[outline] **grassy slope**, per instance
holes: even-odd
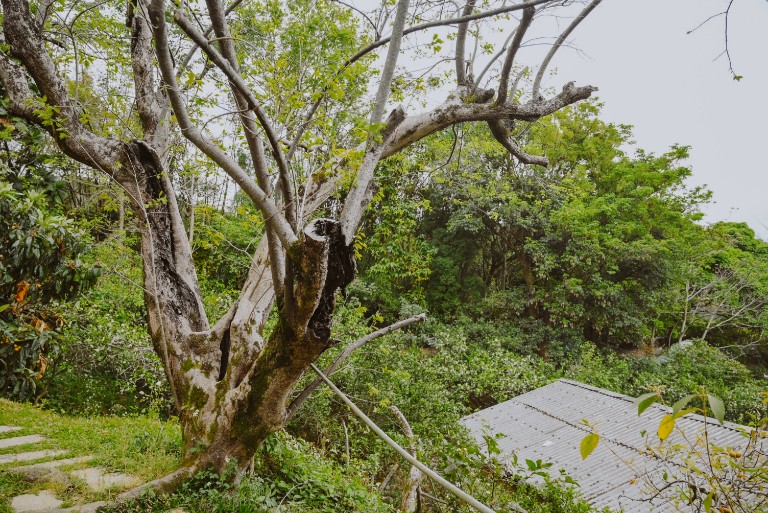
[[[279,433],[271,438],[257,459],[257,476],[246,478],[236,491],[229,489],[212,475],[201,475],[175,496],[145,500],[117,511],[167,511],[170,507],[182,506],[191,513],[224,511],[273,512],[345,511],[388,512],[394,511],[371,491],[372,485],[362,475],[361,469],[350,466],[342,468],[324,458],[307,444],[284,433]],[[2,438],[39,433],[49,439],[33,449],[65,449],[70,452],[65,457],[92,455],[96,458],[86,465],[101,467],[134,475],[146,481],[162,476],[174,470],[179,463],[180,431],[177,424],[141,416],[127,417],[97,417],[87,418],[64,416],[30,406],[0,399],[0,425],[21,426],[23,430],[1,434]],[[67,489],[23,482],[0,468],[0,513],[10,513],[10,498],[21,493],[34,493],[43,489],[53,489],[67,506],[109,498],[89,491],[81,482]],[[21,452],[32,449],[27,446],[2,452]]]

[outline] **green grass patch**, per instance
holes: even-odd
[[[177,424],[142,416],[124,417],[96,417],[86,418],[65,416],[31,406],[0,399],[0,425],[20,426],[22,430],[2,434],[3,438],[35,434],[44,436],[47,440],[36,444],[13,447],[2,450],[3,454],[50,449],[67,450],[60,458],[69,458],[93,455],[93,460],[82,466],[98,466],[108,470],[128,473],[146,482],[163,476],[177,469],[180,457],[181,433]],[[23,493],[33,493],[47,487],[25,483],[9,473],[0,471],[0,513],[10,511],[10,497]],[[98,494],[93,492],[83,483],[75,481],[74,486],[64,490],[54,490],[67,506],[108,498],[110,494]],[[34,462],[21,462],[0,467],[5,469]]]

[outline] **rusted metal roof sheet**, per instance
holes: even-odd
[[[556,382],[468,416],[461,420],[481,446],[485,447],[484,435],[502,435],[497,440],[502,460],[510,461],[514,453],[522,463],[527,459],[551,462],[556,473],[562,469],[579,483],[584,498],[599,508],[606,507],[626,513],[672,512],[678,511],[668,495],[660,494],[652,499],[655,490],[664,485],[663,473],[680,464],[674,457],[666,459],[647,451],[648,442],[657,442],[656,433],[662,417],[670,411],[667,407],[655,404],[638,417],[633,398],[577,382],[562,379]],[[688,415],[676,421],[678,427],[664,444],[686,443],[679,432],[683,432],[690,441],[706,426],[709,440],[718,446],[738,448],[747,445],[742,426],[727,422],[722,425],[699,415]],[[579,450],[581,440],[592,431],[584,425],[583,418],[595,427],[601,436],[599,445],[586,460],[582,460]]]

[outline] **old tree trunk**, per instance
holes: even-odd
[[[140,229],[146,306],[152,343],[163,364],[183,429],[183,465],[189,472],[210,467],[220,473],[230,464],[242,472],[266,437],[284,425],[297,382],[315,360],[334,343],[331,334],[336,293],[355,278],[353,240],[374,188],[374,170],[379,162],[439,130],[464,122],[488,122],[491,134],[522,163],[545,165],[546,158],[528,154],[515,142],[514,121],[525,125],[591,95],[595,88],[566,85],[560,93],[546,98],[538,91],[545,66],[570,31],[600,0],[592,1],[560,37],[542,62],[528,101],[523,103],[515,92],[525,69],[510,81],[515,55],[537,10],[559,2],[535,0],[477,13],[471,1],[453,17],[432,20],[432,26],[457,26],[456,87],[447,100],[430,111],[409,115],[399,107],[385,120],[384,113],[404,35],[427,29],[431,23],[409,26],[409,0],[401,0],[393,7],[385,2],[379,9],[395,11],[378,18],[390,21],[377,28],[374,42],[353,52],[339,71],[382,46],[387,54],[375,87],[375,101],[368,120],[369,135],[349,149],[361,152],[362,158],[315,163],[316,169],[323,168],[322,179],[314,178],[305,161],[296,165],[304,136],[324,134],[322,127],[313,132],[320,111],[334,103],[327,86],[317,91],[299,91],[315,101],[300,108],[295,124],[278,127],[243,75],[227,17],[232,16],[218,0],[207,0],[204,11],[211,28],[203,34],[189,20],[185,4],[173,13],[163,0],[129,0],[125,30],[131,44],[125,46],[134,90],[133,111],[142,136],[130,141],[92,128],[85,118],[99,116],[99,106],[83,105],[72,88],[80,69],[60,57],[71,50],[58,42],[51,14],[56,12],[56,26],[76,21],[65,17],[87,7],[42,0],[31,6],[27,0],[2,0],[3,18],[0,80],[12,114],[44,126],[59,149],[79,162],[107,174],[125,190]],[[239,298],[222,318],[211,324],[204,310],[190,247],[177,200],[169,158],[171,142],[181,136],[232,179],[259,208],[267,224]],[[198,78],[215,74],[219,88],[228,83],[234,118],[242,125],[249,169],[229,156],[189,111],[179,74],[188,70],[198,49],[206,62]],[[475,83],[464,51],[470,22],[517,11],[522,14],[513,40],[497,54],[501,70],[497,85]],[[344,198],[336,219],[319,218],[315,212],[333,196]],[[276,328],[266,331],[269,316],[277,317]],[[177,36],[169,37],[169,19],[174,19]],[[347,9],[330,2],[316,8]],[[105,8],[103,16],[126,16]]]

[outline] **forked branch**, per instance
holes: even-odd
[[[151,0],[150,12],[155,38],[157,60],[170,102],[178,123],[184,136],[223,169],[243,190],[254,202],[267,220],[272,223],[276,234],[286,249],[299,240],[292,228],[274,202],[267,194],[242,168],[217,145],[204,136],[192,122],[179,89],[175,73],[173,60],[168,43],[167,26],[165,22],[163,0]]]

